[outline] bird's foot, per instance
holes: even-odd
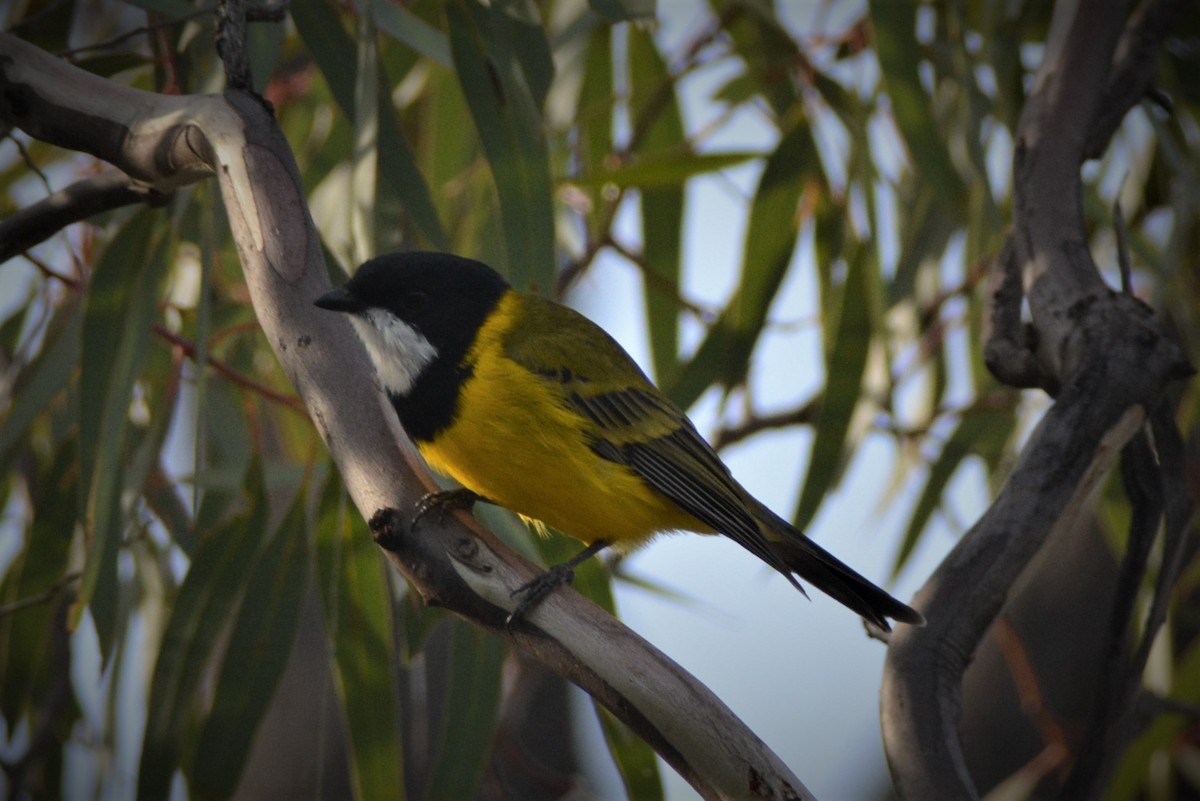
[[[557,589],[574,581],[574,569],[583,562],[600,552],[610,544],[607,540],[596,540],[566,562],[552,566],[544,573],[523,585],[513,592],[512,596],[521,599],[506,619],[505,624],[508,628],[538,605]]]
[[[433,513],[440,519],[450,512],[462,509],[471,509],[478,501],[487,501],[484,497],[466,488],[459,488],[436,492],[431,492],[423,496],[413,507],[410,525],[410,529],[415,530],[422,519],[427,515]]]
[[[542,602],[552,593],[560,587],[571,584],[574,579],[574,566],[570,562],[551,566],[543,573],[521,586],[512,593],[512,597],[520,599],[505,621],[505,626],[510,627]]]

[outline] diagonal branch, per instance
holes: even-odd
[[[0,264],[44,241],[69,225],[110,210],[137,203],[159,206],[165,203],[166,196],[149,187],[138,183],[119,170],[109,168],[56,192],[0,221]]]

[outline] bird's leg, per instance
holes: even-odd
[[[544,573],[523,585],[513,592],[513,597],[519,597],[520,601],[506,619],[506,626],[510,626],[539,604],[556,589],[573,581],[575,568],[610,545],[610,541],[601,539],[593,542],[573,557],[565,562],[552,566]]]
[[[427,493],[413,506],[410,529],[415,530],[422,518],[433,511],[442,517],[449,512],[461,509],[470,509],[477,501],[490,502],[486,498],[466,488],[458,488],[449,490]]]

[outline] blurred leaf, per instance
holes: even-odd
[[[613,23],[653,18],[656,13],[656,0],[588,0],[588,4],[593,11],[609,22]]]
[[[769,104],[777,118],[786,119],[799,102],[796,83],[786,77],[793,65],[807,63],[807,58],[792,37],[776,18],[771,4],[757,0],[709,0],[713,11],[724,20],[723,30],[730,37],[736,54],[746,64],[746,73],[756,85],[755,94],[760,94]],[[743,90],[737,94],[749,94]]]
[[[588,174],[603,168],[606,160],[613,151],[613,114],[616,107],[613,80],[613,60],[611,28],[602,25],[594,27],[588,36],[580,97],[576,110],[576,122],[580,136],[579,149],[582,155],[582,175],[577,182],[586,183]]]
[[[683,221],[686,194],[681,185],[682,181],[642,185],[641,204],[643,244],[644,293],[654,372],[658,375],[667,375],[674,371],[678,362],[678,323]],[[635,135],[643,134],[633,143],[638,156],[628,169],[636,170],[649,162],[652,169],[642,174],[643,178],[652,178],[654,162],[678,163],[693,158],[685,136],[682,114],[675,92],[674,80],[649,31],[632,28],[628,41],[629,74],[639,76],[631,85],[630,109]],[[665,160],[657,154],[671,154]],[[656,177],[663,178],[661,169]]]
[[[593,704],[610,752],[620,773],[628,798],[643,801],[655,801],[664,797],[663,787],[656,753],[645,741],[630,730],[624,723],[613,716],[608,710],[597,703]]]
[[[11,404],[0,425],[0,468],[6,468],[13,456],[17,446],[23,444],[33,420],[49,407],[51,403],[67,385],[79,363],[83,317],[81,304],[68,302],[59,310],[50,326],[46,339],[38,353],[20,373],[12,387]]]
[[[387,35],[440,65],[448,67],[452,64],[448,40],[444,34],[401,5],[383,0],[370,0],[370,7],[376,27]]]
[[[492,635],[452,616],[446,620],[450,639],[449,668],[445,681],[447,695],[442,713],[442,732],[432,746],[432,769],[426,793],[427,800],[474,798],[491,755],[500,700],[501,671],[507,650],[502,642]]]
[[[580,186],[600,188],[609,183],[616,186],[656,190],[681,186],[693,177],[731,168],[763,156],[754,152],[730,152],[699,154],[686,150],[671,152],[657,151],[638,156],[625,165],[612,169],[602,169],[586,173],[569,182]]]
[[[913,188],[915,196],[902,198],[899,229],[900,239],[900,254],[889,295],[890,304],[911,298],[914,291],[919,270],[926,261],[939,257],[944,251],[951,236],[961,225],[961,217],[949,212],[944,204],[938,187],[932,183],[921,182]]]
[[[184,0],[128,0],[129,5],[140,8],[146,11],[157,13],[168,19],[178,19],[191,18],[196,15],[197,8]],[[211,9],[213,6],[212,2],[204,4]]]
[[[915,507],[895,560],[892,572],[893,578],[900,572],[913,552],[933,513],[944,501],[946,489],[964,458],[974,453],[991,459],[1002,450],[1005,441],[1015,425],[1015,407],[1011,405],[997,408],[985,399],[963,413],[958,426],[943,447],[939,456],[930,469],[925,487]]]
[[[236,398],[237,390],[220,376],[205,372],[204,406],[195,411],[203,420],[203,472],[192,478],[202,491],[194,525],[196,532],[202,532],[220,526],[244,499],[243,480],[254,456],[252,445],[254,438],[247,420],[245,407]]]
[[[506,272],[515,287],[550,292],[555,284],[555,236],[549,163],[541,113],[531,89],[530,80],[508,37],[504,13],[495,7],[484,7],[474,0],[449,0],[445,8],[452,52],[460,83],[495,180],[505,238]]]
[[[301,37],[325,78],[340,109],[347,119],[355,119],[355,90],[357,78],[356,48],[330,5],[323,2],[302,2],[289,5],[289,12]],[[380,107],[389,111],[379,116],[379,157],[378,166],[380,183],[387,183],[398,196],[404,199],[404,209],[434,246],[440,249],[449,249],[449,240],[434,207],[428,185],[417,168],[411,148],[399,128],[391,100]]]
[[[858,246],[848,258],[848,268],[841,304],[835,315],[826,314],[824,328],[827,339],[833,337],[826,364],[826,382],[814,423],[815,435],[806,476],[793,520],[797,527],[803,529],[809,524],[829,489],[835,485],[840,474],[852,418],[858,405],[872,339],[869,274],[874,264],[867,246]]]
[[[349,163],[350,179],[347,200],[350,219],[350,245],[354,261],[361,265],[379,251],[379,232],[387,228],[376,218],[379,208],[376,188],[379,175],[379,134],[381,110],[391,106],[380,77],[382,70],[378,54],[378,41],[369,12],[356,15],[355,45],[356,57],[355,65],[353,125],[353,147]]]
[[[71,544],[78,519],[78,479],[76,442],[70,441],[61,447],[53,460],[45,465],[31,491],[32,523],[27,531],[25,544],[6,571],[0,587],[0,607],[38,598],[59,589],[61,594],[0,615],[0,711],[11,730],[22,717],[25,708],[41,702],[49,684],[66,670],[68,666],[53,664],[53,638],[63,622],[57,620],[59,608],[71,592],[65,585]]]
[[[870,0],[869,4],[875,50],[888,94],[890,108],[924,184],[935,187],[942,204],[947,209],[959,208],[966,197],[963,182],[941,137],[942,128],[933,115],[931,98],[922,86],[918,68],[920,63],[920,46],[915,37],[919,0]]]
[[[298,623],[309,588],[310,570],[309,533],[304,511],[305,495],[300,491],[278,530],[256,555],[250,572],[260,578],[250,582],[243,594],[217,682],[212,706],[194,749],[190,787],[198,798],[229,799],[237,788],[245,762],[250,753],[259,725],[275,694],[290,657]]]
[[[197,697],[211,656],[231,624],[243,593],[256,576],[254,555],[267,535],[267,503],[260,469],[257,464],[250,469],[246,487],[251,509],[202,539],[181,586],[165,630],[151,680],[150,696],[138,778],[138,799],[167,799],[173,775],[179,766],[196,709]]]
[[[766,164],[751,204],[750,217],[744,244],[741,282],[735,295],[690,360],[663,383],[664,390],[684,408],[689,407],[714,380],[727,389],[744,381],[751,354],[766,323],[770,307],[791,263],[799,231],[798,205],[808,177],[817,167],[817,157],[810,127],[801,120],[784,135]]]
[[[89,540],[86,561],[75,612],[90,605],[102,652],[107,655],[114,641],[117,585],[116,571],[121,532],[121,492],[129,413],[134,386],[148,346],[169,262],[165,248],[166,226],[153,209],[143,209],[131,217],[109,244],[94,269],[86,297],[82,336],[81,394],[88,401],[80,405],[80,456],[83,473],[82,490],[86,493],[85,524]]]
[[[1187,733],[1195,730],[1195,719],[1181,712],[1163,710],[1134,740],[1121,757],[1119,765],[1112,775],[1105,792],[1105,801],[1133,801],[1137,799],[1157,797],[1152,794],[1147,795],[1155,765],[1163,763],[1188,737]],[[1183,704],[1200,705],[1200,642],[1192,642],[1179,658],[1174,670],[1170,698]],[[1147,706],[1154,703],[1151,699],[1146,699]]]
[[[383,557],[354,511],[347,507],[339,475],[332,473],[321,494],[317,517],[316,560],[327,634],[330,639],[333,672],[347,731],[346,746],[355,798],[361,800],[404,797],[403,751],[398,720],[398,692],[397,655],[392,636],[391,607]]]
[[[511,44],[513,54],[519,62],[521,75],[528,88],[534,107],[540,115],[555,74],[555,68],[549,42],[541,21],[538,4],[533,0],[496,0],[492,4],[498,13],[492,16],[494,23],[498,26],[494,33]]]

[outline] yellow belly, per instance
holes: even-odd
[[[660,532],[674,530],[708,531],[706,526],[647,485],[626,466],[600,458],[590,448],[581,431],[582,419],[535,382],[542,381],[498,353],[475,364],[474,376],[462,388],[455,423],[430,442],[421,445],[422,454],[432,467],[453,477],[465,487],[525,517],[536,519],[588,544],[601,538],[624,548],[633,547]]]

